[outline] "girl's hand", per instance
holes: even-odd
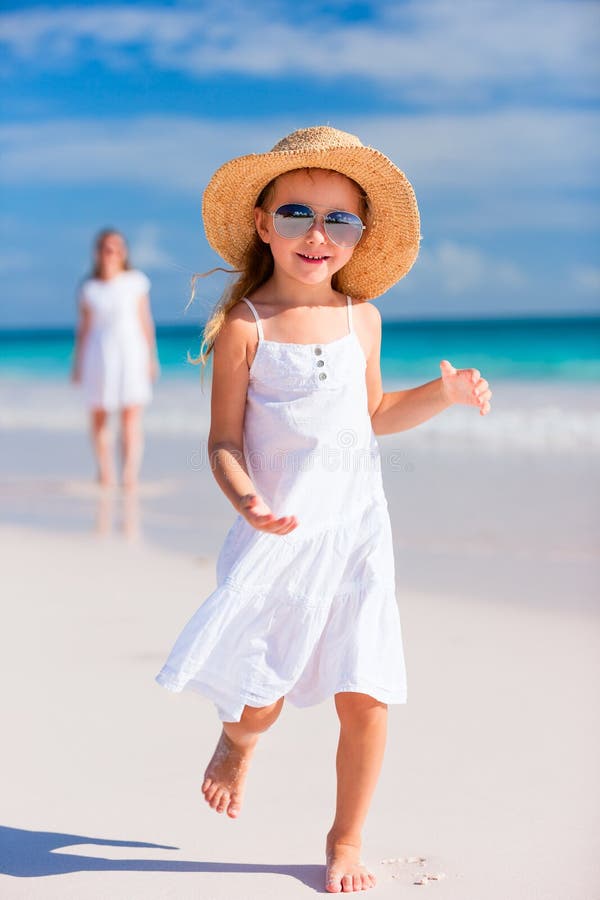
[[[442,360],[440,364],[442,381],[442,388],[447,398],[450,403],[460,403],[479,406],[480,415],[486,415],[491,409],[489,400],[493,393],[489,390],[487,380],[481,377],[478,369],[469,369],[456,370],[448,360]]]
[[[286,534],[296,528],[298,523],[295,516],[275,517],[264,500],[255,494],[249,494],[242,497],[238,507],[240,512],[249,523],[251,525],[258,530],[279,534]]]

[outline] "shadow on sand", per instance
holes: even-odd
[[[86,871],[106,872],[125,871],[140,871],[217,873],[268,874],[289,875],[319,893],[326,893],[323,886],[324,867],[317,865],[277,865],[175,860],[138,859],[118,860],[57,852],[66,847],[85,844],[102,846],[178,850],[173,846],[133,841],[113,840],[70,834],[27,830],[0,826],[0,874],[24,878],[57,875]]]

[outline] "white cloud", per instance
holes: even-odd
[[[135,233],[130,243],[130,256],[133,264],[137,267],[151,271],[171,270],[176,267],[174,260],[160,245],[160,228],[156,223],[146,222],[141,225]]]
[[[424,288],[425,283],[435,290],[440,290],[449,295],[462,295],[493,284],[495,288],[520,289],[526,285],[526,276],[514,262],[493,257],[474,246],[463,245],[453,241],[442,241],[436,247],[420,250],[419,267],[413,270]]]
[[[497,186],[510,193],[516,187],[538,188],[549,183],[559,188],[586,186],[597,182],[597,151],[594,139],[599,117],[595,112],[543,111],[527,110],[476,115],[346,117],[338,126],[359,134],[365,142],[386,152],[409,176],[415,185],[445,189]],[[4,180],[68,183],[110,181],[132,181],[186,190],[201,184],[216,166],[235,155],[263,151],[298,124],[279,120],[218,122],[184,117],[147,116],[126,120],[57,120],[31,124],[10,124],[0,127],[3,164],[0,176]]]
[[[137,119],[119,120],[72,119],[0,126],[0,148],[3,160],[0,177],[3,181],[66,184],[115,182],[140,183],[177,191],[199,191],[211,169],[223,161],[224,147],[234,155],[248,151],[254,133],[258,144],[265,138],[256,136],[258,127],[255,122],[245,127],[237,123],[219,123],[183,117],[146,116]]]
[[[572,271],[572,282],[577,289],[585,293],[595,294],[600,303],[600,268],[592,265],[581,265],[576,267]]]
[[[301,18],[291,17],[289,4],[272,2],[251,5],[242,0],[209,0],[200,7],[190,5],[169,7],[123,5],[38,8],[8,12],[1,19],[1,39],[12,65],[75,67],[83,59],[99,59],[109,66],[150,65],[195,77],[224,73],[266,76],[308,75],[324,79],[335,77],[369,78],[388,86],[402,99],[440,106],[453,97],[473,103],[492,98],[498,88],[538,90],[555,99],[598,95],[598,5],[581,0],[490,0],[465,4],[447,0],[410,0],[401,4],[390,0],[373,5],[371,21],[351,22],[333,14],[331,4],[313,3]]]
[[[416,191],[423,213],[422,231],[427,241],[433,218],[439,229],[456,234],[456,229],[490,231],[532,227],[548,229],[592,228],[597,222],[591,191],[598,183],[598,114],[592,111],[515,110],[475,115],[419,115],[363,117],[342,117],[334,124],[359,135],[364,142],[380,148],[406,172]],[[58,120],[32,124],[17,123],[0,126],[1,181],[17,184],[131,184],[199,198],[211,173],[228,157],[267,150],[282,136],[300,124],[287,120],[217,122],[187,117],[146,116],[127,120]]]
[[[502,186],[503,192],[512,194],[516,188],[578,187],[598,182],[598,136],[600,117],[593,111],[528,109],[490,111],[472,114],[438,114],[370,117],[359,121],[369,142],[389,155],[417,183],[421,180],[429,186],[440,188]]]

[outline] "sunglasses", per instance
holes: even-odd
[[[291,203],[283,205],[268,213],[273,217],[275,231],[282,237],[292,239],[301,237],[309,231],[317,219],[317,215],[313,209],[307,205]],[[358,216],[350,212],[338,210],[332,210],[322,215],[323,225],[326,234],[330,241],[340,247],[354,247],[359,242],[366,227]]]

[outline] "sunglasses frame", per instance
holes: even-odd
[[[273,220],[273,225],[278,235],[286,239],[295,240],[307,234],[320,216],[325,233],[330,241],[337,246],[347,249],[356,247],[362,238],[363,234],[367,227],[362,221],[359,216],[346,210],[342,210],[335,208],[328,209],[327,211],[317,213],[313,207],[305,203],[286,203],[280,205],[276,210],[270,211],[266,210]],[[311,212],[313,218],[306,230],[297,236],[289,237],[283,234],[278,230],[275,217],[281,209],[287,206],[299,206],[304,207]],[[355,243],[350,245],[343,245],[338,243],[331,235],[328,230],[326,219],[327,216],[335,212],[340,212],[350,216],[354,216],[361,222],[361,231]]]

